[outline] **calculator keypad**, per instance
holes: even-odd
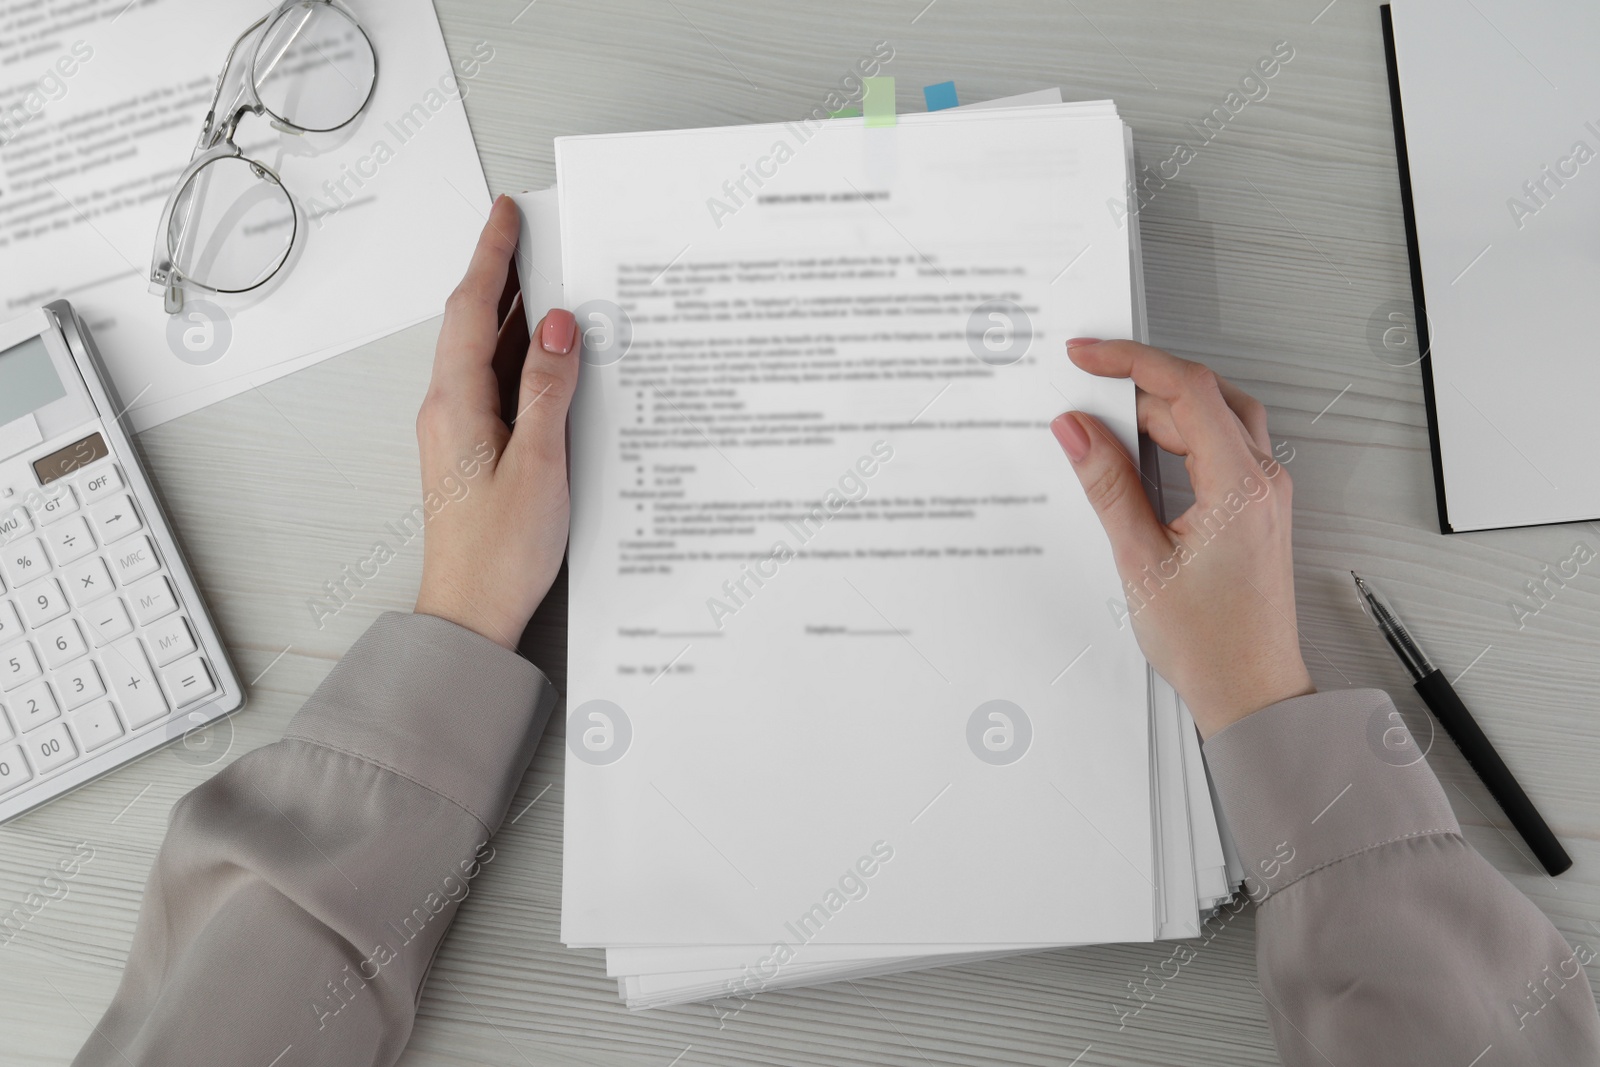
[[[52,485],[39,500],[0,509],[0,796],[72,764],[217,693],[215,670],[202,654],[155,546],[115,464],[101,462],[66,485]]]

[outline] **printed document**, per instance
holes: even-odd
[[[1065,408],[1092,411],[1137,456],[1132,385],[1082,374],[1065,357],[1067,337],[1134,334],[1122,122],[1113,115],[1061,107],[909,116],[884,129],[853,120],[557,140],[564,297],[585,330],[585,366],[572,417],[571,629],[563,940],[573,945],[1030,944],[1150,940],[1156,929],[1149,686],[1105,537],[1047,426]]]

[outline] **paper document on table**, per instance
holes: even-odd
[[[768,945],[798,920],[816,944],[1026,944],[1151,939],[1156,922],[1148,670],[1114,605],[1122,595],[1104,535],[1046,427],[1067,406],[1094,412],[1136,452],[1132,386],[1082,374],[1065,357],[1066,337],[1134,333],[1128,237],[1108,205],[1126,199],[1123,123],[1104,109],[1029,108],[902,117],[893,129],[866,129],[862,120],[558,140],[564,293],[586,329],[586,362],[573,413],[572,642],[563,939],[572,945]]]
[[[113,378],[139,429],[163,422],[439,313],[468,259],[490,202],[461,100],[494,57],[493,45],[480,41],[453,65],[428,0],[351,0],[350,7],[373,43],[379,71],[372,97],[357,120],[336,132],[291,136],[252,116],[242,120],[238,141],[248,155],[275,169],[298,209],[298,246],[280,274],[259,291],[233,296],[208,295],[171,318],[146,282],[163,202],[191,155],[217,78],[234,39],[272,7],[258,0],[193,0],[0,2],[0,38],[0,215],[0,319],[56,298],[68,297],[90,323]]]

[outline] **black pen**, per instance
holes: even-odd
[[[1440,670],[1434,668],[1388,604],[1352,571],[1351,573],[1363,605],[1414,680],[1416,690],[1549,874],[1558,876],[1572,866],[1571,859]]]

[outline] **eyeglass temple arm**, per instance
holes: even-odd
[[[288,50],[295,44],[310,19],[311,9],[308,5],[303,12],[299,24],[294,27],[293,32],[286,35],[283,39],[281,45],[270,57],[258,56],[256,74],[263,79],[271,75]]]
[[[237,37],[230,47],[215,86],[212,100],[203,124],[200,138],[195,150],[196,155],[215,143],[219,131],[217,117],[227,79],[234,66],[234,61],[241,45],[277,12],[259,18]],[[229,134],[238,117],[230,116],[227,126]]]

